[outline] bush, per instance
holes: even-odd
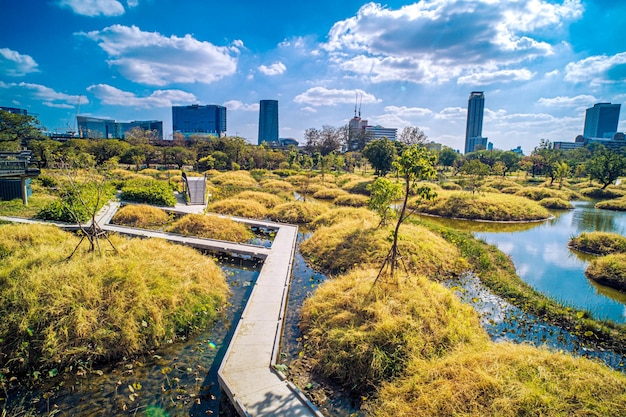
[[[226,302],[228,287],[222,273],[213,260],[188,247],[171,244],[159,239],[128,239],[115,235],[109,236],[119,253],[106,252],[99,256],[86,253],[88,245],[82,244],[72,258],[67,259],[79,242],[79,237],[52,226],[36,225],[5,225],[0,236],[0,245],[8,253],[0,264],[0,339],[3,367],[10,368],[11,374],[32,375],[34,370],[43,374],[77,365],[90,367],[92,363],[114,360],[148,351],[178,337],[206,329],[217,317],[219,308]]]
[[[147,205],[127,205],[120,208],[115,214],[112,219],[112,222],[116,224],[132,227],[143,228],[148,228],[165,225],[170,219],[169,214],[159,208]]]
[[[254,237],[252,231],[244,224],[227,218],[223,218],[213,215],[188,214],[184,216],[172,224],[168,229],[169,232],[198,237],[214,239],[242,243],[247,242]]]
[[[258,219],[266,219],[269,210],[259,202],[255,201],[239,199],[240,198],[230,198],[228,199],[224,199],[211,204],[207,207],[207,211],[222,214],[247,218]]]
[[[270,211],[269,216],[272,220],[282,222],[296,224],[304,224],[312,222],[316,217],[328,210],[328,208],[321,204],[306,202],[287,202],[289,203],[284,203],[275,207]]]
[[[172,190],[167,183],[154,180],[128,180],[122,188],[121,199],[127,201],[162,206],[168,206],[172,207],[176,205],[176,199]]]
[[[349,195],[341,195],[335,198],[333,201],[334,204],[339,206],[362,207],[367,206],[369,201],[369,197],[362,195],[347,194]]]
[[[104,185],[99,191],[98,185],[92,183],[88,183],[80,186],[78,190],[71,190],[65,195],[60,198],[52,200],[42,206],[35,216],[35,218],[44,220],[74,223],[78,222],[85,223],[91,220],[91,215],[95,208],[96,212],[106,204],[114,195],[114,188],[109,184]],[[100,198],[97,197],[100,192]]]
[[[569,244],[570,247],[579,251],[596,255],[606,255],[614,253],[622,253],[626,252],[626,237],[616,233],[599,232],[595,231],[593,232],[584,232],[577,236],[570,239]]]
[[[539,201],[539,203],[542,206],[549,209],[569,210],[574,208],[572,204],[568,201],[558,198],[545,198]]]
[[[626,253],[616,253],[609,255],[603,256],[597,259],[592,260],[585,271],[585,275],[589,278],[601,284],[615,288],[621,291],[626,291]]]

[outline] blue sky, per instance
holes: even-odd
[[[424,0],[417,2],[393,0],[381,3],[346,0],[287,1],[141,0],[1,0],[3,19],[0,29],[0,105],[26,108],[50,130],[64,131],[74,124],[78,102],[81,114],[124,121],[162,119],[166,136],[171,135],[171,105],[218,104],[228,107],[228,135],[241,135],[256,144],[259,99],[279,99],[280,136],[301,139],[306,128],[345,125],[354,114],[355,95],[361,96],[361,116],[371,124],[389,127],[419,126],[430,139],[456,149],[463,149],[467,100],[471,91],[485,91],[485,114],[483,133],[497,148],[507,150],[520,145],[527,155],[542,139],[571,141],[583,131],[584,109],[598,102],[626,103],[626,44],[624,33],[626,2],[610,0],[467,0]],[[621,115],[619,129],[626,130],[626,118]]]

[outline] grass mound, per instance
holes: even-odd
[[[341,185],[341,188],[344,190],[354,194],[361,194],[369,196],[370,194],[370,186],[374,180],[365,180],[359,177],[358,179],[353,179]]]
[[[276,206],[285,202],[284,199],[274,194],[264,192],[256,191],[244,191],[237,194],[232,198],[243,200],[253,201],[261,204],[266,208],[270,209]]]
[[[513,195],[501,194],[471,194],[467,192],[452,191],[448,192],[441,191],[434,200],[424,201],[414,199],[409,201],[409,207],[414,208],[419,212],[447,217],[475,220],[506,221],[528,221],[548,219],[551,213],[537,203],[526,198]]]
[[[572,204],[568,201],[558,198],[545,198],[539,201],[539,203],[542,206],[549,209],[569,210],[574,208]]]
[[[338,197],[347,195],[348,193],[344,190],[336,188],[319,188],[312,196],[317,199],[332,200]]]
[[[0,367],[9,369],[12,374],[33,375],[33,369],[47,376],[48,371],[61,373],[66,366],[114,359],[139,353],[158,346],[168,340],[205,328],[216,319],[219,307],[225,303],[228,289],[221,271],[211,258],[203,256],[193,249],[156,239],[128,239],[113,235],[111,239],[120,254],[109,251],[99,256],[85,252],[87,245],[82,245],[71,259],[67,259],[79,242],[79,237],[51,226],[37,225],[3,225],[0,237],[2,260],[0,264],[0,337]]]
[[[516,192],[515,195],[528,198],[532,200],[538,201],[542,200],[546,198],[559,198],[563,200],[569,200],[569,195],[565,192],[544,187],[525,187]]]
[[[482,185],[483,186],[494,188],[500,190],[500,191],[506,188],[514,188],[521,189],[522,187],[520,184],[514,181],[506,179],[488,179],[483,182]]]
[[[599,202],[595,204],[595,207],[599,209],[611,210],[622,211],[626,211],[626,196],[621,198],[613,199]]]
[[[379,417],[392,415],[400,417],[455,416],[513,417],[518,416],[609,416],[626,415],[626,395],[624,391],[626,376],[592,361],[529,346],[509,343],[490,343],[481,351],[459,352],[441,359],[432,361],[419,360],[411,363],[408,376],[386,384],[381,389],[371,415]]]
[[[265,190],[277,192],[275,191],[291,191],[295,188],[292,184],[286,181],[282,180],[272,179],[268,179],[270,180],[265,180],[261,182],[261,187]]]
[[[252,231],[245,225],[227,218],[223,218],[213,215],[187,214],[172,224],[168,231],[175,233],[192,236],[221,240],[241,243],[246,242],[254,237]]]
[[[259,202],[255,201],[236,198],[230,198],[228,199],[221,200],[211,204],[207,207],[207,211],[222,214],[247,218],[258,219],[266,219],[269,210]]]
[[[424,278],[411,278],[411,282],[400,290],[385,291],[380,283],[370,294],[377,269],[359,269],[322,284],[311,297],[303,303],[300,326],[306,337],[305,351],[312,357],[315,371],[335,379],[351,390],[362,393],[374,390],[382,381],[401,375],[412,357],[435,358],[445,354],[467,343],[484,342],[487,338],[486,333],[481,329],[478,317],[471,307],[463,304],[449,290]]]
[[[585,271],[585,275],[589,278],[601,284],[615,288],[621,291],[626,291],[626,254],[622,253],[615,253],[592,260]]]
[[[626,193],[624,190],[617,188],[607,188],[603,189],[595,187],[588,187],[580,190],[580,194],[588,198],[602,200],[614,199],[624,197]]]
[[[364,195],[354,194],[347,194],[345,195],[341,195],[335,198],[333,201],[334,204],[339,206],[360,207],[367,206],[370,198]]]
[[[127,205],[120,208],[115,214],[112,219],[113,223],[125,226],[141,228],[148,228],[165,225],[170,220],[170,216],[163,209],[148,205]]]
[[[306,259],[317,267],[334,273],[347,271],[355,267],[370,266],[375,267],[381,265],[391,246],[389,239],[392,231],[392,225],[382,228],[376,228],[377,223],[364,219],[350,220],[337,223],[332,226],[319,228],[304,242],[299,246]],[[400,227],[399,240],[399,247],[406,267],[413,273],[419,273],[432,278],[447,277],[460,273],[466,266],[457,249],[439,236],[422,226],[411,224],[405,224]]]
[[[321,204],[306,202],[287,202],[289,203],[284,203],[275,207],[270,211],[269,216],[272,220],[288,223],[297,224],[305,224],[310,223],[317,217],[328,210],[328,208]]]
[[[211,177],[210,181],[214,184],[219,185],[223,187],[243,189],[253,189],[258,187],[258,183],[251,174],[247,171],[227,171],[229,172],[220,173]]]
[[[332,209],[322,214],[315,219],[312,224],[313,227],[318,228],[324,226],[331,226],[344,221],[347,219],[356,220],[361,220],[371,225],[377,225],[380,221],[380,217],[375,212],[365,208],[343,207]]]
[[[446,190],[462,190],[462,188],[459,184],[452,182],[445,182],[441,184],[440,185],[441,189]]]
[[[593,232],[582,232],[579,236],[571,238],[569,242],[569,246],[582,252],[598,255],[606,255],[614,253],[622,253],[626,252],[626,237],[616,233],[599,232],[595,231]]]

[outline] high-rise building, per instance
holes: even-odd
[[[0,110],[1,110],[14,114],[28,115],[28,111],[25,109],[10,107],[8,107],[0,106]]]
[[[152,132],[154,132],[154,139],[163,140],[163,122],[155,120],[147,121],[117,122],[115,120],[83,116],[77,116],[78,134],[79,138],[99,139],[112,139],[110,138],[124,139],[127,132],[136,127]]]
[[[611,138],[617,131],[621,104],[601,103],[596,103],[593,107],[586,109],[583,137],[588,138]]]
[[[227,111],[226,107],[218,105],[201,105],[195,104],[187,106],[172,106],[172,124],[174,133],[182,133],[187,139],[191,136],[215,136],[222,137],[225,133],[227,129]]]
[[[487,138],[482,138],[483,113],[484,111],[484,96],[483,92],[474,91],[469,95],[468,105],[466,131],[465,140],[465,154],[472,152],[480,145],[480,146],[486,147]]]
[[[259,146],[264,141],[272,142],[278,142],[279,138],[278,101],[276,100],[260,100],[259,119],[258,142]]]

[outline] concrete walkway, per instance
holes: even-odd
[[[306,397],[303,393],[274,368],[277,362],[293,262],[297,240],[298,226],[239,218],[231,218],[251,226],[278,230],[270,248],[201,238],[196,238],[168,233],[113,225],[109,223],[121,203],[111,201],[103,207],[97,215],[97,222],[104,230],[132,236],[160,238],[198,248],[238,255],[264,259],[264,263],[218,371],[219,384],[241,416],[306,417],[310,416],[323,417],[321,413]],[[205,207],[180,204],[169,211],[181,213],[203,213]],[[0,216],[0,220],[28,223],[51,223],[43,221]],[[77,229],[77,225],[55,223],[59,227]]]

